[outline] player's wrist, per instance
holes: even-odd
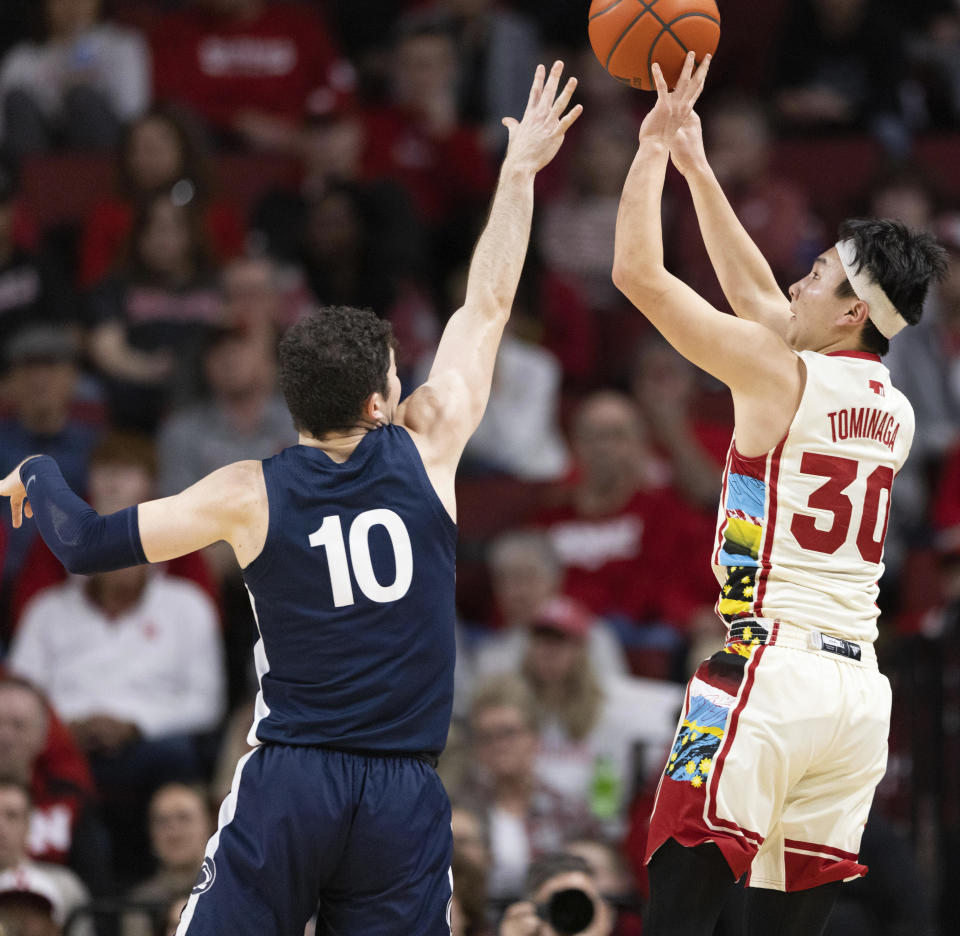
[[[538,167],[536,162],[519,154],[513,154],[508,151],[501,166],[500,177],[500,182],[514,182],[519,183],[532,182],[536,175]]]
[[[641,132],[639,139],[639,150],[650,155],[659,155],[665,157],[669,156],[670,149],[669,140],[658,132],[646,133]]]

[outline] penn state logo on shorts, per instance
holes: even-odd
[[[192,889],[191,894],[196,895],[203,894],[211,888],[215,880],[216,874],[216,867],[212,858],[206,856],[200,871],[197,882]]]

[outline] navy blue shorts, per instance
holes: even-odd
[[[264,744],[240,760],[231,791],[220,809],[218,830],[209,841],[202,873],[182,914],[177,936],[245,936],[299,936],[313,913],[318,912],[317,933],[332,936],[449,936],[448,914],[452,890],[450,808],[447,795],[433,767],[413,758],[362,756],[318,748]]]

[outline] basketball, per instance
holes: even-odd
[[[698,64],[706,55],[715,53],[720,35],[720,16],[715,0],[592,0],[588,22],[588,33],[593,50],[602,65],[617,81],[642,90],[655,90],[651,69],[654,62],[659,64],[668,87],[672,89],[679,78],[686,55],[693,50]]]

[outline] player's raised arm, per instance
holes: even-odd
[[[702,236],[712,264],[724,293],[733,310],[739,317],[764,324],[785,338],[790,316],[789,301],[781,290],[770,266],[737,217],[707,159],[704,147],[700,117],[693,109],[669,142],[671,159],[688,183]]]
[[[458,457],[479,423],[487,403],[499,343],[512,306],[527,251],[531,227],[536,173],[551,161],[562,144],[566,132],[583,110],[579,104],[567,111],[577,80],[571,77],[558,95],[564,63],[557,61],[547,76],[542,65],[537,68],[523,120],[505,118],[509,141],[489,215],[471,260],[464,305],[451,317],[444,330],[427,382],[410,396],[400,409],[399,421],[442,450],[437,455]]]
[[[170,560],[223,540],[231,544],[242,567],[257,556],[266,538],[268,514],[261,462],[241,461],[219,469],[177,495],[139,504],[103,517],[69,488],[55,460],[47,456],[32,456],[16,467],[0,483],[0,495],[10,497],[13,526],[20,527],[24,516],[35,518],[40,535],[60,562],[72,573],[93,574],[144,563]]]
[[[669,93],[658,65],[653,66],[659,99],[641,126],[639,148],[624,186],[617,221],[613,281],[683,356],[732,388],[737,406],[747,399],[780,396],[794,400],[799,389],[800,375],[798,360],[781,337],[765,326],[730,316],[714,308],[664,267],[661,220],[661,204],[670,140],[689,115],[705,81],[709,58],[694,71],[693,54],[689,55],[675,91]]]

